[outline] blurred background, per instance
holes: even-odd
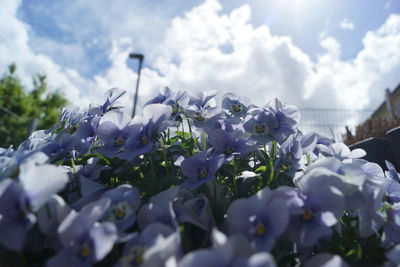
[[[186,90],[193,94],[206,90],[219,90],[219,98],[228,92],[248,96],[256,105],[263,105],[276,97],[301,109],[303,117],[300,127],[304,132],[315,131],[339,141],[353,143],[371,135],[378,136],[397,124],[400,111],[400,1],[396,0],[241,0],[194,0],[190,1],[106,0],[71,1],[67,0],[0,0],[0,132],[0,147],[16,142],[10,133],[12,120],[18,121],[22,137],[33,129],[49,126],[55,119],[58,108],[68,102],[84,108],[90,103],[101,103],[105,90],[119,86],[129,91],[122,103],[132,110],[139,72],[140,82],[137,96],[139,112],[142,104],[166,86],[174,90]]]

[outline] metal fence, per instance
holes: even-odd
[[[342,136],[345,132],[345,127],[348,126],[352,130],[354,130],[356,126],[367,119],[371,115],[374,110],[362,110],[340,109],[328,109],[306,108],[300,108],[301,113],[302,117],[299,124],[299,127],[302,132],[305,133],[312,131],[333,139],[337,141],[342,141]]]

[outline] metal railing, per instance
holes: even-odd
[[[372,114],[374,110],[369,110],[335,109],[329,108],[325,109],[313,108],[299,108],[302,116],[299,125],[300,130],[304,133],[315,132],[338,141],[342,141],[343,140],[342,136],[345,132],[345,128],[347,125],[350,129],[354,130],[357,125],[364,121]]]

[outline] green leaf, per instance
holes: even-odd
[[[267,166],[262,166],[258,167],[255,171],[257,173],[261,173],[266,171],[267,170]]]

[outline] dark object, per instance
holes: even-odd
[[[350,149],[352,150],[356,148],[360,148],[366,151],[367,155],[362,158],[371,162],[374,162],[381,166],[383,169],[387,170],[386,166],[385,161],[386,160],[394,164],[396,163],[395,158],[392,152],[391,145],[388,139],[379,138],[375,138],[371,137],[358,142],[349,146]]]
[[[137,106],[138,91],[140,79],[141,70],[142,66],[142,63],[144,59],[144,55],[135,53],[132,53],[128,56],[133,59],[138,59],[139,61],[138,70],[138,74],[134,99],[132,115],[133,118],[135,116],[136,104]]]
[[[396,166],[397,171],[400,171],[400,126],[387,131],[386,135],[390,143],[390,145],[391,149],[396,161],[395,162],[391,162]]]

